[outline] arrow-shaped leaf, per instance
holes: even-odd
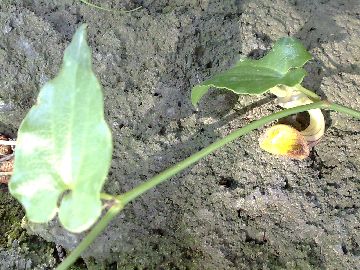
[[[91,52],[86,41],[86,26],[82,25],[76,32],[71,43],[65,51],[62,67],[57,77],[45,85],[40,91],[37,102],[29,112],[19,128],[15,156],[14,172],[9,185],[11,194],[19,200],[25,208],[28,219],[33,222],[49,222],[58,212],[60,221],[67,230],[74,232],[80,232],[89,228],[101,214],[101,206],[100,193],[110,166],[112,149],[111,133],[104,119],[103,110],[103,97],[100,85],[92,70],[91,61]]]
[[[196,86],[192,89],[191,98],[194,107],[205,93],[212,87],[230,90],[238,94],[261,94],[273,87],[280,84],[289,86],[293,86],[300,83],[306,74],[306,71],[301,67],[312,58],[301,43],[293,38],[287,37],[278,40],[271,51],[264,57],[258,60],[247,59],[241,60],[233,67]]]

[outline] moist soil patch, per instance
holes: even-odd
[[[192,86],[229,67],[242,56],[261,57],[278,38],[289,35],[299,38],[315,58],[305,66],[309,74],[303,84],[325,98],[358,109],[360,105],[360,7],[357,0],[268,0],[252,1],[230,0],[155,0],[94,1],[113,9],[143,7],[138,11],[128,14],[105,12],[76,1],[2,0],[0,6],[0,132],[14,137],[22,119],[35,101],[40,87],[58,72],[65,47],[80,24],[87,23],[95,71],[104,89],[106,118],[112,129],[114,146],[112,166],[104,189],[107,193],[116,194],[127,190],[250,121],[277,110],[269,97],[239,97],[229,92],[213,91],[204,97],[197,111],[190,104],[190,91]],[[335,113],[326,113],[327,127],[325,137],[312,151],[310,157],[303,161],[280,159],[260,151],[257,141],[261,131],[256,131],[230,144],[138,199],[124,210],[86,252],[75,268],[114,269],[359,269],[360,261],[360,138],[360,122]],[[55,220],[46,225],[28,224],[18,203],[7,194],[6,186],[1,185],[0,269],[50,269],[57,265],[66,253],[77,245],[84,235],[71,234],[63,230]]]

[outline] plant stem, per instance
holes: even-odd
[[[321,97],[317,95],[317,94],[310,90],[306,88],[299,84],[295,86],[296,90],[297,90],[303,93],[313,100],[314,102],[321,101]]]
[[[81,0],[79,1],[90,6],[91,7],[96,8],[100,10],[111,12],[112,12],[129,13],[137,10],[143,7],[141,6],[140,6],[131,10],[116,10],[102,7],[91,3],[86,0]]]
[[[82,253],[95,239],[107,226],[114,217],[121,211],[123,207],[120,203],[116,205],[112,206],[107,212],[93,228],[85,237],[81,242],[71,253],[56,269],[57,270],[65,270],[69,268],[77,259]]]
[[[351,108],[338,104],[334,103],[330,103],[329,109],[346,114],[352,116],[352,117],[360,119],[360,111],[355,110]]]
[[[108,201],[116,199],[116,196],[109,194],[105,193],[101,193],[100,196],[101,199],[104,200],[110,200]]]
[[[117,200],[116,202],[101,219],[90,232],[71,253],[55,270],[64,270],[68,268],[95,239],[106,227],[111,220],[124,208],[124,206],[142,194],[175,175],[209,154],[230,142],[268,123],[287,116],[309,110],[320,108],[332,110],[345,113],[349,115],[360,119],[360,112],[341,105],[331,103],[327,101],[321,101],[301,106],[295,107],[271,114],[253,122],[233,132],[221,139],[213,143],[196,153],[162,172],[131,190],[115,197]]]
[[[125,193],[118,196],[117,198],[125,205],[133,200],[137,197],[164,181],[188,167],[209,154],[230,142],[248,133],[253,130],[263,126],[268,123],[287,116],[312,109],[319,108],[324,108],[329,107],[330,104],[327,102],[321,101],[318,102],[296,107],[271,114],[260,119],[252,122],[244,127],[237,130],[233,132],[221,139],[213,143],[196,153],[191,156],[160,173],[147,181],[137,186],[131,190]]]

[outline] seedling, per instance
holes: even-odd
[[[301,43],[297,39],[286,37],[278,40],[271,51],[264,57],[258,60],[248,59],[241,59],[234,67],[211,78],[196,86],[192,90],[191,97],[194,107],[201,98],[211,87],[228,90],[240,95],[241,94],[257,95],[269,92],[278,97],[277,102],[282,108],[291,108],[312,103],[315,101],[320,101],[320,97],[313,92],[300,85],[306,74],[303,65],[312,58]],[[300,132],[290,126],[280,125],[271,128],[260,138],[260,147],[265,150],[276,155],[286,156],[297,159],[305,159],[309,154],[309,148],[317,144],[320,139],[323,135],[325,130],[325,123],[322,111],[318,108],[308,111],[310,118],[310,124],[306,129]]]
[[[26,116],[19,129],[15,152],[15,167],[9,186],[11,194],[19,200],[25,208],[27,217],[31,222],[48,222],[57,214],[62,225],[71,232],[81,232],[90,228],[98,220],[96,224],[82,241],[56,269],[67,269],[105,228],[112,219],[129,203],[142,194],[168,179],[216,150],[251,131],[280,118],[305,111],[323,109],[336,110],[360,118],[360,112],[328,101],[321,101],[318,96],[299,85],[306,73],[302,67],[304,63],[310,59],[310,55],[297,40],[289,38],[281,39],[267,56],[259,60],[242,60],[231,69],[195,87],[192,92],[192,100],[195,105],[211,86],[222,88],[241,94],[260,94],[270,91],[279,96],[279,103],[288,108],[254,121],[222,138],[182,161],[176,164],[129,191],[119,195],[102,194],[101,191],[110,165],[112,148],[111,135],[103,114],[103,98],[100,85],[91,68],[91,53],[86,41],[86,28],[83,24],[77,31],[71,43],[65,51],[62,67],[57,77],[45,85],[40,91],[37,103]],[[266,136],[274,137],[269,141],[263,140],[262,146],[278,142],[276,136],[285,141],[289,139],[287,133],[292,140],[285,149],[290,148],[295,154],[293,145],[298,145],[297,134],[287,128],[279,127]],[[315,120],[320,121],[310,125],[321,128],[315,131],[308,130],[312,135],[324,133],[319,114]],[[101,210],[105,204],[111,206],[100,219]],[[298,90],[301,94],[300,99],[295,99]],[[300,144],[308,144],[309,140],[305,139]],[[295,100],[304,100],[299,103]]]

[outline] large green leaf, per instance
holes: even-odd
[[[40,91],[37,102],[29,112],[23,121],[19,129],[15,154],[14,172],[9,185],[11,194],[19,200],[25,208],[28,219],[33,222],[47,222],[53,218],[58,211],[60,221],[67,230],[74,232],[80,232],[86,230],[97,220],[101,213],[102,204],[100,198],[100,193],[110,166],[112,150],[112,141],[110,131],[104,119],[103,110],[103,97],[100,85],[92,70],[91,61],[91,52],[86,41],[86,26],[82,25],[76,32],[71,43],[65,51],[62,67],[57,77],[45,85]]]
[[[233,67],[226,71],[216,75],[212,78],[196,86],[192,89],[191,98],[193,104],[196,105],[203,95],[212,87],[229,90],[239,94],[261,94],[273,87],[280,84],[290,86],[300,84],[307,72],[301,67],[312,58],[301,43],[294,38],[286,37],[278,40],[271,51],[264,57],[258,60],[247,59],[241,60]]]

